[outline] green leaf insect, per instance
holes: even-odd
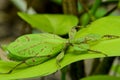
[[[67,40],[60,37],[56,35],[52,34],[44,33],[40,33],[42,34],[30,34],[22,36],[17,39],[9,45],[7,46],[6,47],[7,52],[9,52],[8,57],[10,60],[17,61],[22,61],[7,73],[11,73],[13,69],[20,65],[20,64],[25,63],[28,65],[32,66],[35,65],[39,64],[46,61],[47,60],[57,55],[62,49],[66,43]]]
[[[75,39],[74,37],[76,33],[75,28],[74,26],[71,31],[69,33],[69,39],[65,39],[58,36],[54,34],[45,33],[37,34],[30,34],[24,35],[18,38],[13,42],[6,47],[6,50],[9,52],[8,57],[11,60],[16,61],[20,61],[20,63],[18,64],[9,71],[5,73],[0,73],[1,74],[11,73],[12,71],[20,65],[24,63],[30,66],[32,66],[40,64],[52,58],[52,57],[56,57],[56,63],[60,68],[60,61],[63,59],[66,52],[70,46],[74,48],[72,49],[75,51],[82,52],[89,51],[99,53],[104,55],[107,56],[106,54],[101,52],[101,51],[92,50],[90,49],[91,43],[100,41],[101,40],[108,39],[112,39],[119,38],[119,36],[111,35],[104,35],[102,36],[98,34],[89,34],[83,37],[82,37]]]

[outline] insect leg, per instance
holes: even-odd
[[[61,52],[59,52],[61,53],[57,55],[59,56],[56,57],[56,62],[59,68],[62,66],[60,66],[60,62],[64,57],[64,55],[67,49],[70,44],[68,41],[64,46]]]
[[[107,54],[104,53],[100,51],[88,49],[88,51],[97,53],[105,55],[107,58]]]
[[[29,66],[34,66],[40,64],[44,62],[54,56],[52,55],[48,54],[50,55],[37,56],[34,56],[25,61],[25,65],[26,64]]]
[[[72,27],[72,28],[69,32],[69,41],[72,42],[72,40],[73,40],[76,33],[77,32],[75,28],[77,27],[75,26],[76,27]]]
[[[5,73],[0,73],[1,74],[9,74],[15,69],[19,66],[25,62],[23,61],[21,62],[12,68],[12,69]]]
[[[64,51],[60,51],[62,52],[56,57],[56,62],[59,67],[62,67],[60,65],[60,61],[63,59],[64,55]]]
[[[52,55],[45,55],[41,56],[34,56],[29,58],[25,60],[24,60],[13,67],[12,69],[5,73],[0,73],[1,74],[8,74],[12,73],[14,69],[15,69],[19,66],[24,63],[26,63],[27,60],[31,59],[37,57],[35,58],[44,57],[50,57]]]

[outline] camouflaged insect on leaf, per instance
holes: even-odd
[[[64,39],[56,35],[46,33],[42,33],[40,34],[30,34],[22,36],[17,39],[9,45],[8,45],[7,49],[9,52],[8,57],[13,60],[18,61],[22,61],[28,59],[30,60],[28,60],[26,61],[28,65],[30,63],[31,65],[35,64],[39,64],[45,61],[58,54],[62,49],[66,42],[66,39]],[[44,58],[40,56],[45,56]],[[29,59],[30,57],[31,59]]]

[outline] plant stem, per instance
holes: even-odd
[[[94,59],[93,58],[92,68],[90,72],[90,75],[93,74],[93,73],[98,66],[100,62],[100,59],[98,58]]]
[[[63,10],[64,15],[65,14],[69,14],[78,15],[77,2],[77,0],[62,0]]]
[[[80,3],[87,14],[88,14],[89,18],[91,18],[92,21],[94,21],[94,17],[90,12],[87,6],[84,2],[83,0],[79,0]]]
[[[71,64],[70,67],[70,72],[71,80],[79,80],[81,78],[85,77],[85,72],[84,67],[85,69],[84,65],[84,61],[82,60],[83,61],[76,62]]]
[[[90,11],[87,6],[84,4],[83,0],[79,0],[79,1],[83,7],[83,8],[86,12],[87,13],[87,17],[86,20],[85,20],[83,25],[85,26],[91,21],[89,20],[94,21],[95,19],[95,17],[94,16],[97,10],[100,5],[102,0],[95,0],[95,1]]]
[[[95,2],[92,7],[90,11],[92,15],[95,15],[95,13],[100,5],[102,1],[103,0],[95,0]]]
[[[98,66],[95,71],[92,75],[103,74],[108,74],[113,62],[115,58],[116,57],[107,57],[103,59],[103,60]]]
[[[65,67],[61,69],[61,80],[66,80],[66,77],[67,67]]]
[[[115,66],[115,67],[113,75],[116,76],[117,76],[118,71],[120,64],[120,57],[118,57],[118,60],[116,65]]]
[[[32,5],[32,0],[26,0],[27,4],[27,11]]]

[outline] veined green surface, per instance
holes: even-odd
[[[31,25],[32,25],[32,27],[44,32],[54,33],[55,34],[62,35],[67,34],[72,27],[77,25],[78,24],[78,20],[76,16],[70,15],[56,14],[36,14],[32,15],[24,13],[19,12],[18,14],[20,17]]]
[[[116,35],[120,36],[120,16],[107,16],[109,17],[105,17],[97,20],[92,23],[85,28],[82,29],[77,32],[76,37],[76,38],[84,36],[88,34],[92,34],[107,35]]]
[[[56,64],[56,59],[54,58],[51,59],[39,65],[30,67],[24,68],[24,66],[20,68],[15,70],[10,74],[1,74],[0,77],[1,80],[8,79],[13,79],[33,77],[41,76],[45,76],[55,72],[59,69],[58,68]],[[85,28],[81,30],[76,34],[76,38],[82,37],[88,34],[93,33],[103,35],[109,34],[113,35],[117,35],[120,36],[120,16],[112,16],[108,17],[102,18],[98,20],[97,20],[91,24],[90,24],[88,28]],[[119,50],[120,44],[120,38],[116,39],[114,39],[101,41],[98,43],[92,46],[91,45],[91,49],[96,50],[103,52],[107,54],[107,56],[120,56],[120,48]],[[65,66],[77,61],[87,59],[96,58],[105,57],[105,55],[101,54],[93,53],[89,52],[83,53],[78,53],[72,52],[72,48],[70,48],[63,59],[60,63],[62,69]],[[10,62],[0,61],[0,72],[6,72],[11,69],[11,68],[15,66],[16,63],[14,62]]]
[[[10,54],[8,55],[11,59],[16,60],[23,60],[27,59],[31,57],[49,55],[51,55],[52,58],[54,56],[61,51],[65,44],[67,40],[60,37],[56,35],[52,34],[44,33],[40,33],[42,34],[30,34],[22,36],[17,39],[9,45],[8,44],[7,50],[8,50]],[[49,56],[48,59],[50,58]]]

